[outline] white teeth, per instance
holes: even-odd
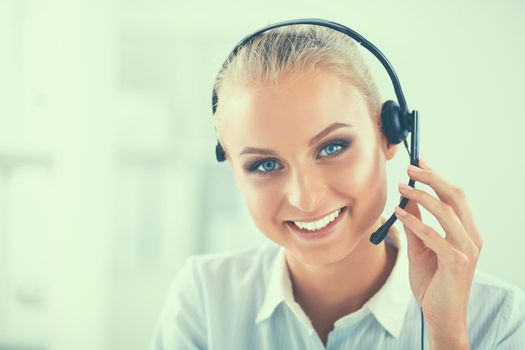
[[[307,229],[305,230],[313,231],[318,230],[326,226],[331,222],[335,220],[339,215],[341,211],[341,209],[339,209],[317,221],[311,222],[305,222],[293,221],[295,225],[302,229]]]

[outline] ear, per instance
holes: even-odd
[[[395,155],[398,149],[399,144],[395,144],[389,143],[389,142],[385,135],[381,132],[381,147],[385,156],[386,161],[387,160],[392,160]]]

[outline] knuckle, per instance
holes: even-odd
[[[430,227],[426,225],[421,229],[423,230],[421,230],[424,235],[428,237],[432,237],[434,234],[434,230]]]
[[[473,261],[477,261],[479,257],[480,253],[480,249],[473,241],[470,248],[468,256],[470,256]]]
[[[431,169],[425,169],[424,168],[423,173],[427,181],[432,182],[435,178],[435,172]]]
[[[472,255],[475,261],[477,261],[479,258],[480,254],[480,250],[476,245],[473,249],[473,253]]]
[[[421,190],[417,189],[412,189],[409,194],[413,200],[418,201],[420,201],[422,196]]]
[[[469,257],[465,254],[460,252],[455,252],[457,253],[453,254],[450,260],[451,265],[454,271],[461,272],[459,271],[464,271],[467,266],[469,266],[470,262],[470,261]]]
[[[450,215],[455,214],[454,210],[451,205],[447,204],[448,203],[443,203],[441,207],[441,212],[445,215]]]
[[[479,253],[482,250],[483,244],[484,243],[482,238],[480,236],[477,243],[477,246]]]
[[[456,186],[453,186],[452,188],[452,192],[455,197],[459,199],[461,199],[465,198],[465,192],[460,188]]]
[[[405,223],[411,227],[414,227],[417,223],[414,216],[413,215],[409,213],[404,219]]]

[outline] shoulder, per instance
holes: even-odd
[[[525,295],[522,289],[517,286],[504,281],[485,272],[477,270],[474,276],[472,284],[471,298],[475,298],[472,301],[477,302],[478,306],[488,306],[487,304],[493,305],[496,307],[502,307],[511,303],[523,303],[525,300]]]
[[[187,259],[186,264],[192,265],[202,272],[216,272],[220,271],[241,272],[241,273],[248,269],[252,268],[254,264],[259,265],[263,265],[267,263],[271,263],[272,258],[278,253],[279,246],[272,242],[264,242],[264,243],[237,250],[224,252],[191,255]]]
[[[469,300],[469,323],[474,327],[478,337],[490,337],[490,343],[495,347],[502,346],[507,343],[512,344],[517,341],[522,342],[518,344],[525,345],[525,294],[521,288],[481,271],[476,271],[472,285],[471,296]]]
[[[190,278],[203,287],[211,285],[219,287],[218,283],[220,282],[220,287],[226,287],[230,284],[237,288],[241,285],[252,285],[255,283],[264,283],[269,276],[274,261],[280,248],[279,246],[272,242],[267,242],[239,250],[219,253],[198,254],[188,257],[176,276],[182,275],[184,279]]]
[[[476,270],[473,281],[473,285],[477,286],[479,288],[502,292],[507,291],[519,289],[518,287],[501,279],[490,274],[480,270]]]
[[[268,277],[275,257],[280,247],[273,243],[268,242],[240,250],[223,253],[203,254],[189,256],[178,270],[168,290],[166,300],[154,334],[153,349],[206,349],[209,338],[218,339],[224,334],[233,334],[232,327],[236,327],[240,324],[250,325],[255,317],[256,308],[261,297],[261,290]]]

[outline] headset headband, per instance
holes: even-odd
[[[404,115],[408,115],[408,107],[398,78],[393,68],[387,59],[378,48],[358,33],[351,29],[343,25],[327,20],[311,18],[306,18],[304,19],[299,19],[284,21],[269,25],[247,36],[237,44],[223,64],[221,69],[237,54],[238,50],[264,32],[276,28],[284,26],[292,25],[307,24],[321,26],[330,28],[347,35],[357,41],[360,45],[364,47],[378,59],[387,71],[390,78],[391,79],[400,108],[401,113]],[[214,87],[212,95],[212,111],[215,115],[216,107],[218,101],[216,92]]]

